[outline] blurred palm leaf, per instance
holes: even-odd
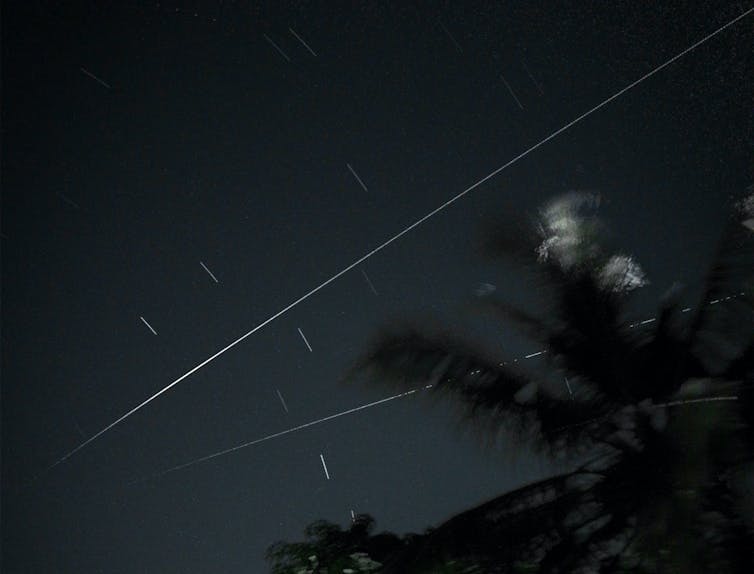
[[[592,449],[596,480],[585,490],[570,486],[573,476],[565,475],[512,492],[462,514],[420,538],[402,556],[395,570],[459,556],[481,564],[512,564],[515,557],[535,562],[540,572],[567,572],[582,568],[658,568],[675,563],[698,569],[702,564],[735,573],[742,561],[725,559],[720,547],[741,548],[742,540],[754,541],[751,522],[732,517],[733,501],[715,529],[705,521],[694,522],[714,500],[706,494],[714,483],[717,500],[737,500],[734,486],[718,479],[734,466],[752,463],[752,380],[754,325],[750,294],[753,263],[752,232],[733,221],[724,234],[703,291],[703,300],[689,321],[674,292],[663,301],[650,328],[628,326],[624,311],[631,290],[644,282],[640,269],[629,257],[607,255],[598,243],[602,227],[592,218],[579,216],[580,208],[596,203],[583,195],[555,201],[541,213],[551,218],[526,233],[511,225],[499,226],[482,244],[486,254],[510,259],[538,277],[552,304],[541,317],[489,296],[476,304],[516,327],[547,351],[544,358],[554,370],[579,381],[580,392],[573,398],[548,392],[538,377],[438,328],[398,327],[381,332],[351,373],[365,374],[379,384],[391,383],[406,388],[432,385],[430,391],[464,405],[464,422],[492,438],[504,430],[517,439],[524,438],[549,455]],[[717,546],[691,552],[687,546],[704,533],[702,525],[719,537]],[[709,399],[723,391],[741,402],[678,404]],[[535,505],[529,494],[544,488],[557,493]],[[721,441],[734,455],[718,457]],[[581,516],[585,523],[576,529],[572,516]],[[522,509],[518,514],[505,511],[512,506]],[[536,540],[537,553],[526,545]],[[636,555],[640,549],[656,558]]]
[[[528,233],[506,224],[489,233],[482,249],[488,255],[507,258],[537,276],[550,304],[540,316],[487,295],[477,306],[520,329],[527,338],[540,344],[551,375],[579,381],[577,394],[554,391],[542,373],[533,373],[453,334],[452,328],[412,324],[383,329],[345,377],[348,381],[363,377],[379,385],[390,384],[405,389],[424,389],[461,406],[461,422],[492,444],[501,435],[527,443],[550,456],[579,453],[583,464],[571,471],[512,491],[456,516],[421,535],[408,536],[385,558],[384,571],[400,573],[448,571],[449,564],[482,572],[754,572],[754,326],[752,283],[754,267],[754,233],[737,219],[726,228],[705,283],[701,301],[692,314],[681,308],[677,291],[662,301],[656,318],[641,325],[628,324],[626,308],[631,292],[646,282],[638,264],[626,255],[607,253],[600,242],[603,227],[591,213],[600,203],[598,197],[573,193],[546,206]]]

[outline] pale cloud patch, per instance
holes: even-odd
[[[585,209],[598,207],[600,202],[599,195],[575,192],[566,195],[550,203],[541,213],[541,222],[539,226],[539,230],[543,240],[536,250],[540,262],[553,260],[565,270],[569,270],[574,266],[597,253],[597,246],[593,241],[594,223],[587,220]]]
[[[612,290],[618,292],[626,292],[646,285],[648,282],[644,273],[640,266],[632,257],[624,255],[617,255],[611,257],[603,267],[599,275],[599,283],[603,288]]]

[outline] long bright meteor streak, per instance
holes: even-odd
[[[297,299],[209,357],[139,404],[69,452],[48,467],[45,473],[61,463],[155,399],[259,330],[330,284],[423,223],[448,207],[478,187],[594,113],[636,86],[643,82],[732,25],[754,12],[754,7],[750,9],[718,28],[684,50],[666,61],[544,138],[498,168],[388,239],[337,273]]]
[[[395,395],[325,417],[294,427],[247,442],[224,450],[213,453],[167,469],[153,476],[152,478],[158,478],[175,471],[209,460],[252,446],[289,434],[350,414],[360,411],[400,398],[410,395],[416,392],[416,388],[409,391]],[[428,388],[432,385],[428,386],[423,388]]]

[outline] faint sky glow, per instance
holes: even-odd
[[[431,316],[455,329],[479,331],[496,350],[491,365],[543,368],[551,354],[485,317],[467,317],[465,303],[496,297],[537,312],[539,292],[526,277],[478,256],[475,243],[487,217],[513,225],[538,216],[541,258],[576,265],[600,218],[617,250],[599,254],[605,281],[634,294],[629,328],[653,330],[658,299],[675,282],[681,282],[684,319],[701,305],[697,291],[734,194],[750,186],[754,60],[750,59],[752,9],[719,2],[664,3],[649,9],[591,1],[579,11],[546,2],[447,4],[437,8],[371,1],[346,9],[285,0],[270,4],[179,0],[168,3],[6,3],[3,13],[2,361],[3,572],[265,572],[264,550],[277,539],[302,540],[304,526],[319,517],[348,526],[356,513],[374,514],[380,531],[419,531],[475,504],[552,472],[552,467],[510,443],[500,446],[518,460],[506,467],[456,430],[448,407],[420,399],[434,381],[406,392],[340,382],[377,330]],[[752,198],[740,203],[740,223],[754,229]],[[579,393],[578,378],[562,381],[564,397]],[[736,293],[720,294],[709,305],[735,304]]]
[[[693,44],[648,72],[533,145],[385,241],[351,264],[247,332],[155,393],[57,460],[44,471],[47,472],[138,411],[158,397],[262,328],[380,251],[503,171],[635,87],[754,11],[754,7],[708,34]],[[599,195],[592,194],[572,193],[564,199],[559,199],[545,210],[544,217],[550,235],[539,248],[540,257],[547,258],[552,250],[565,268],[574,265],[582,255],[576,248],[587,242],[580,236],[585,233],[584,226],[577,213],[582,206],[599,206]],[[351,166],[347,164],[349,169],[366,191],[366,187]],[[300,333],[309,351],[314,351],[299,327]],[[282,52],[265,34],[266,39]]]

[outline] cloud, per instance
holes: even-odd
[[[553,262],[566,272],[586,265],[591,270],[595,271],[598,282],[604,289],[616,292],[627,292],[646,285],[648,281],[641,267],[632,257],[625,255],[615,255],[608,258],[602,254],[598,241],[599,223],[593,212],[600,206],[600,195],[591,193],[579,192],[572,192],[550,202],[541,212],[539,230],[542,240],[536,250],[540,262]],[[754,213],[754,200],[751,207]]]
[[[644,273],[640,266],[632,257],[623,255],[617,255],[611,257],[608,261],[602,268],[599,274],[599,283],[603,288],[619,292],[629,291],[646,285],[648,282]]]
[[[569,270],[575,266],[598,254],[598,248],[594,238],[595,226],[593,221],[588,220],[585,213],[588,208],[599,208],[600,199],[599,195],[587,193],[573,192],[555,200],[542,210],[539,230],[543,240],[536,250],[540,262],[553,261],[565,270]]]

